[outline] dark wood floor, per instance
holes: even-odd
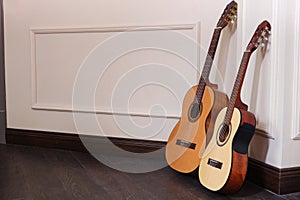
[[[167,167],[157,171],[141,174],[136,174],[120,172],[110,168],[102,164],[87,153],[41,148],[28,146],[10,145],[0,145],[0,156],[1,160],[0,167],[0,199],[6,200],[37,199],[84,199],[88,200],[97,199],[128,199],[132,200],[151,199],[199,199],[203,200],[210,199],[268,199],[276,200],[284,199],[293,200],[300,199],[300,193],[296,193],[288,195],[279,196],[263,189],[249,182],[245,184],[241,191],[234,195],[230,196],[226,196],[214,193],[207,190],[201,186],[196,177],[180,174]]]

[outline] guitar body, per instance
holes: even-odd
[[[216,120],[213,136],[204,153],[199,168],[199,179],[202,185],[213,191],[219,191],[228,194],[238,191],[242,186],[244,182],[247,170],[248,160],[248,147],[255,130],[255,118],[253,114],[249,112],[235,108],[231,120],[230,132],[225,142],[221,142],[218,138],[219,134],[227,108],[224,108],[219,114]]]
[[[182,114],[181,118],[173,129],[168,139],[166,147],[166,159],[170,167],[177,171],[184,173],[188,173],[192,172],[197,169],[199,165],[201,156],[204,151],[206,144],[207,137],[206,136],[206,131],[209,127],[207,121],[212,121],[211,111],[214,106],[214,103],[220,99],[220,101],[225,103],[216,103],[217,108],[227,104],[228,99],[226,95],[206,85],[204,92],[202,100],[202,104],[199,115],[196,119],[191,119],[191,105],[193,104],[196,90],[198,86],[194,86],[189,90],[185,96],[183,103],[182,110]]]

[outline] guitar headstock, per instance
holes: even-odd
[[[229,22],[234,21],[235,17],[236,19],[237,14],[237,10],[238,4],[234,1],[233,1],[229,3],[226,7],[217,24],[217,27],[222,28],[222,29],[226,27],[227,26]]]
[[[247,47],[247,50],[251,52],[255,51],[258,47],[260,45],[264,45],[264,42],[267,41],[270,34],[271,28],[271,26],[269,22],[265,20],[258,26],[253,36],[252,37],[250,42]]]

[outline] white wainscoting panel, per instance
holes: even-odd
[[[32,108],[37,110],[58,111],[68,111],[91,112],[107,114],[112,114],[176,118],[180,117],[181,103],[188,88],[197,83],[199,75],[199,65],[200,55],[198,46],[199,42],[199,24],[186,24],[184,25],[174,25],[168,26],[164,25],[144,27],[129,27],[58,29],[40,28],[31,29],[32,69],[32,82],[33,86],[32,97]],[[121,47],[113,41],[124,34],[131,35],[142,32],[146,38],[143,40],[161,40],[161,43],[166,40],[163,37],[170,35],[169,43],[178,44],[178,48],[184,49],[192,55],[188,58],[184,55],[180,55],[180,51],[176,52],[176,49],[163,49],[159,46],[141,46],[136,49],[129,49],[125,54],[117,55],[111,62],[109,66],[100,66],[101,59],[99,54],[99,68],[103,68],[104,73],[99,77],[98,84],[95,94],[95,107],[90,109],[74,110],[72,106],[72,95],[76,79],[81,68],[88,60],[90,55],[104,44],[110,43],[116,49]],[[181,41],[171,40],[174,34],[190,42],[186,45],[182,45]],[[164,113],[155,112],[155,105],[163,106]],[[136,38],[128,42],[138,42],[140,38]],[[147,33],[154,33],[156,38],[151,38],[151,34]],[[177,84],[175,88],[173,84]]]

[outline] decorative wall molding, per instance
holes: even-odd
[[[96,110],[89,109],[91,110],[83,109],[85,110],[74,109],[67,107],[60,106],[56,107],[51,105],[40,105],[36,104],[38,105],[33,105],[32,108],[34,110],[55,111],[60,112],[65,112],[84,113],[100,114],[111,115],[129,116],[144,117],[162,118],[173,119],[180,119],[180,116],[179,116],[175,114],[168,113],[165,115],[158,115],[146,113],[138,112],[125,112],[119,111],[121,112],[113,111],[109,110],[111,109],[106,108],[94,109]]]
[[[279,0],[274,0],[276,1],[272,1],[272,19],[271,24],[272,28],[271,33],[271,44],[270,42],[271,51],[268,53],[271,53],[270,60],[271,58],[270,65],[271,67],[272,65],[271,76],[270,74],[272,83],[271,85],[270,102],[269,100],[270,104],[269,110],[270,109],[269,115],[271,124],[269,122],[268,129],[268,133],[267,137],[269,137],[273,139],[277,138],[276,137],[275,133],[277,133],[278,127],[278,112],[279,114],[278,107],[278,97],[280,93],[280,84],[277,78],[277,75],[280,74],[279,71],[280,68],[279,63],[279,49],[278,45],[279,37],[279,26],[278,26],[280,18],[279,13]]]
[[[265,163],[251,158],[249,158],[248,166],[248,170],[246,179],[258,185],[271,191],[281,195],[286,194],[292,193],[300,191],[300,185],[299,187],[300,179],[300,168],[298,167],[284,168],[281,169]]]
[[[55,34],[74,33],[94,33],[115,32],[122,32],[143,31],[148,31],[169,30],[176,30],[174,31],[183,30],[191,30],[195,29],[198,24],[194,23],[196,24],[185,24],[165,25],[144,26],[130,26],[110,27],[84,27],[56,28],[31,28],[31,32],[34,34]]]
[[[190,30],[195,32],[195,39],[198,44],[200,44],[200,22],[193,24],[184,24],[166,25],[144,26],[134,26],[112,27],[102,27],[70,28],[31,28],[31,57],[32,79],[32,104],[31,108],[35,110],[55,111],[64,112],[72,112],[91,113],[111,115],[136,116],[146,117],[163,118],[173,118],[178,119],[181,117],[177,115],[179,114],[166,113],[166,115],[159,115],[151,114],[144,112],[119,112],[113,111],[109,108],[102,107],[94,109],[87,110],[73,110],[72,105],[68,105],[46,104],[42,102],[38,102],[38,92],[37,88],[38,86],[37,75],[37,36],[40,35],[45,34],[49,35],[54,34],[71,34],[94,33],[119,33],[124,32],[147,31],[157,31],[166,30],[175,31]],[[199,68],[200,58],[200,45],[198,45],[197,52],[197,65]],[[198,75],[199,74],[195,74],[196,79]]]
[[[300,80],[299,82],[300,72],[299,68],[300,66],[300,57],[299,59],[300,51],[300,40],[299,42],[300,36],[300,3],[299,1],[295,1],[295,5],[296,3],[294,14],[295,14],[294,21],[295,25],[294,40],[295,47],[294,45],[294,53],[293,58],[294,56],[293,77],[293,84],[292,89],[293,87],[292,108],[292,139],[296,140],[300,140],[300,108],[299,104],[300,94],[299,89],[300,91]]]
[[[256,134],[268,139],[275,139],[273,136],[273,134],[271,134],[260,128],[256,128],[255,133]]]

